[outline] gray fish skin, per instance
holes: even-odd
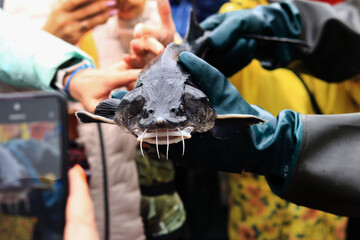
[[[120,103],[114,120],[118,125],[126,127],[133,134],[138,137],[139,133],[143,133],[145,129],[151,130],[162,129],[170,129],[176,131],[177,128],[183,129],[189,126],[193,127],[195,132],[204,132],[210,130],[214,125],[216,117],[216,113],[212,108],[208,99],[204,93],[197,88],[191,81],[191,75],[186,72],[178,62],[178,55],[185,50],[184,46],[172,43],[166,47],[162,55],[153,60],[149,65],[145,67],[139,75],[136,89],[126,94]]]

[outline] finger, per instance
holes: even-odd
[[[170,0],[157,0],[157,8],[161,21],[163,28],[170,28],[174,27],[174,23],[172,17],[171,11],[171,7],[169,1]]]
[[[143,68],[146,64],[145,59],[143,58],[138,57],[135,55],[125,54],[123,57],[124,62],[130,67],[128,68],[132,68],[134,69],[139,68]]]
[[[94,113],[96,106],[102,101],[106,99],[106,97],[102,97],[104,98],[92,99],[88,100],[83,104],[86,111],[91,112],[89,113]]]
[[[113,67],[120,71],[123,70],[129,69],[132,67],[130,67],[125,63],[127,62],[121,61],[119,62],[118,62],[112,65]]]
[[[115,10],[114,8],[116,4],[116,1],[112,0],[108,1],[95,1],[82,7],[78,9],[74,12],[74,17],[79,20],[81,20],[89,18],[92,16],[104,14],[102,13],[106,12],[110,12],[111,10]],[[117,8],[114,12],[118,11]]]
[[[222,56],[217,56],[219,57],[214,58],[213,57],[214,61],[209,61],[210,64],[217,68],[227,77],[231,76],[240,70],[247,65],[254,59],[256,50],[257,43],[255,39],[250,39],[240,38],[229,51],[223,52]]]
[[[133,53],[134,54],[140,57],[149,54],[147,53],[152,53],[156,55],[156,56],[162,53],[164,49],[164,47],[156,38],[152,37],[142,37],[144,38],[137,39],[133,39],[130,43],[131,49]]]
[[[179,54],[179,59],[181,63],[192,75],[192,79],[197,86],[202,90],[209,99],[212,105],[216,107],[216,102],[223,101],[224,95],[231,93],[232,92],[224,89],[233,88],[233,91],[237,91],[235,87],[228,81],[224,75],[215,68],[206,62],[204,60],[189,52],[183,52]],[[222,93],[220,95],[217,93]]]
[[[113,89],[123,87],[123,86],[128,84],[133,81],[137,81],[136,80],[141,69],[130,69],[128,70],[118,71],[108,76],[109,78],[107,84],[109,88],[109,89]]]
[[[183,66],[187,69],[192,76],[193,81],[194,81],[206,95],[211,94],[211,91],[210,92],[206,91],[212,87],[208,85],[214,84],[213,81],[210,81],[209,77],[203,77],[205,76],[209,76],[210,72],[211,74],[211,79],[222,79],[222,73],[221,73],[215,68],[206,62],[202,59],[198,57],[195,54],[188,52],[185,51],[179,54],[179,60]]]
[[[67,201],[66,214],[67,221],[72,221],[84,218],[85,217],[81,215],[87,210],[83,208],[88,207],[88,204],[91,204],[90,196],[85,173],[83,169],[79,165],[75,165],[74,167],[70,169],[68,173],[69,181],[69,196]]]
[[[158,55],[156,55],[154,54],[149,52],[149,53],[141,57],[139,57],[133,54],[134,55],[127,55],[123,57],[124,61],[129,67],[130,68],[144,68],[146,64],[147,64],[153,59]]]
[[[134,31],[134,38],[140,38],[146,36],[150,36],[155,38],[159,40],[162,44],[166,45],[173,41],[175,33],[175,25],[172,18],[171,13],[171,9],[170,4],[168,0],[157,0],[157,6],[158,12],[160,19],[160,25],[139,24],[135,26]]]
[[[118,10],[113,9],[115,10],[109,10],[107,11],[84,20],[82,20],[80,21],[78,26],[79,26],[81,32],[86,32],[101,24],[103,24],[112,16],[116,15],[118,11]]]
[[[139,16],[144,12],[145,5],[146,5],[145,0],[119,0],[117,6],[119,10],[119,18],[123,19],[124,20],[131,20],[135,19]]]
[[[129,91],[133,90],[136,84],[136,81],[132,81],[134,82],[131,82],[128,84],[126,86]]]
[[[234,22],[232,21],[223,21],[211,32],[210,37],[210,41],[212,45],[219,49],[224,50],[225,50],[232,46],[241,35],[243,33],[243,29],[240,27],[234,27]],[[237,26],[243,26],[244,24],[239,23]]]
[[[90,193],[89,192],[87,184],[87,180],[86,175],[84,171],[79,165],[75,165],[74,167],[70,169],[68,174],[69,178],[69,199],[71,200],[75,198],[77,196],[86,196]]]
[[[225,14],[218,13],[218,14],[211,15],[211,16],[207,18],[202,22],[200,24],[201,28],[203,28],[205,30],[212,30],[218,26],[224,19],[225,18]]]
[[[91,0],[63,0],[65,1],[60,1],[62,5],[62,9],[66,11],[72,11],[84,4],[91,2]]]
[[[86,181],[86,176],[83,170],[79,165],[75,165],[72,169],[70,169],[68,174],[69,178],[69,196],[67,201],[66,212],[66,224],[64,234],[64,240],[87,239],[98,239],[98,235],[96,227],[93,206]]]
[[[159,39],[159,28],[148,25],[142,24],[144,23],[140,23],[136,25],[135,26],[133,32],[134,38],[139,38],[147,36],[152,36],[158,39]]]

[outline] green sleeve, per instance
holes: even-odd
[[[274,178],[267,178],[272,189],[282,198],[300,205],[333,213],[339,215],[353,216],[360,217],[360,162],[359,155],[360,150],[359,146],[360,136],[360,113],[352,113],[350,114],[312,115],[301,115],[301,121],[303,126],[301,147],[290,165],[291,173],[287,176],[285,181],[278,181]]]
[[[5,13],[0,8],[0,80],[15,87],[48,90],[52,89],[51,84],[57,72],[58,68],[66,63],[73,62],[79,62],[86,59],[92,62],[91,58],[85,53],[76,47],[65,42],[55,37],[50,34],[35,28],[33,28],[22,21]]]

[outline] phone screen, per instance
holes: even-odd
[[[63,116],[65,111],[58,97],[36,97],[14,98],[0,101],[0,119],[0,239],[62,239],[64,224],[64,215],[67,192],[66,162],[65,133]]]

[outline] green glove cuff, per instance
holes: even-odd
[[[289,189],[285,189],[279,195],[284,198],[299,205],[306,206],[312,208],[318,209],[340,215],[355,216],[360,216],[360,169],[359,158],[360,150],[359,146],[360,134],[360,113],[350,113],[352,114],[310,115],[302,115],[301,118],[303,128],[301,148],[301,153],[296,161],[296,165],[292,174],[288,176],[285,182]]]
[[[280,178],[275,176],[266,176],[266,179],[272,191],[276,194],[280,196],[282,196],[288,190],[295,167],[299,158],[301,147],[302,141],[303,125],[301,119],[301,114],[297,114],[297,121],[295,122],[294,129],[294,135],[296,139],[296,143],[294,152],[291,158],[290,158],[284,161],[288,163],[285,165],[289,168],[288,169],[284,175],[285,179],[281,177]]]

